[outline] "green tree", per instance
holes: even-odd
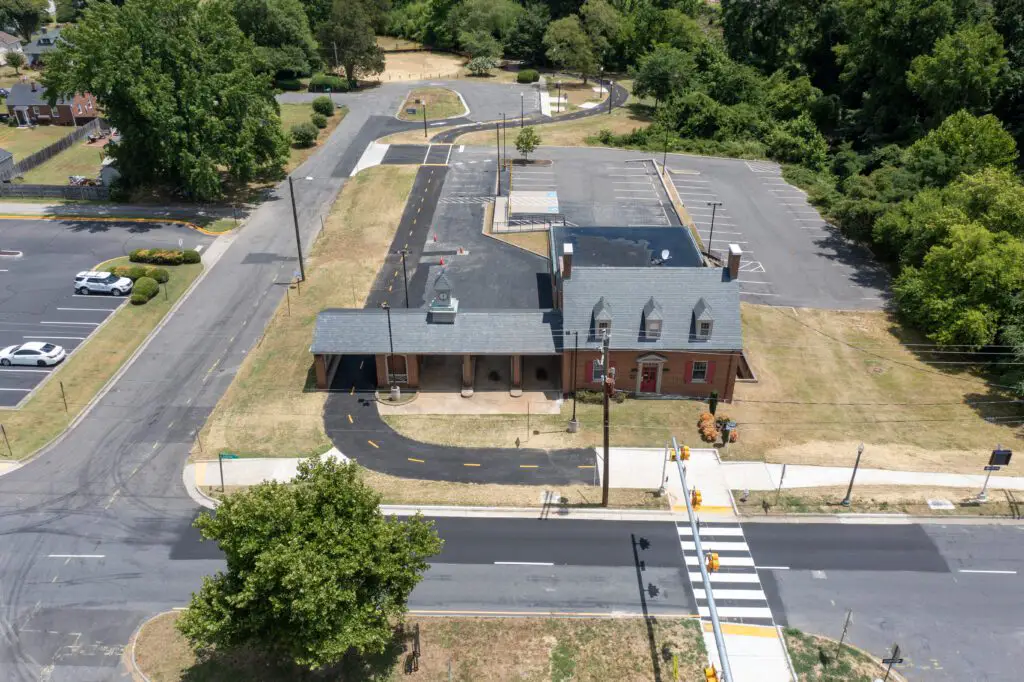
[[[797,118],[778,125],[770,133],[766,142],[768,151],[771,156],[781,161],[801,164],[813,170],[824,170],[827,164],[828,154],[828,143],[806,113]]]
[[[332,12],[333,0],[301,0],[305,12],[307,16],[309,26],[315,30],[319,25],[330,17]]]
[[[584,30],[577,16],[573,15],[555,21],[550,24],[544,36],[544,43],[548,59],[561,68],[579,73],[584,83],[596,72],[597,62],[592,48],[590,39]]]
[[[676,48],[665,45],[657,45],[654,50],[641,58],[635,70],[633,90],[633,94],[639,97],[653,96],[657,102],[665,101],[674,93],[687,89],[693,76],[696,67],[693,56]]]
[[[1004,85],[1001,95],[996,101],[994,111],[1007,128],[1015,137],[1019,148],[1024,147],[1024,0],[993,0],[992,22],[1002,36],[1007,54],[1008,65],[1003,75]]]
[[[258,47],[258,52],[267,65],[269,71],[285,78],[308,75],[319,62],[316,46],[305,11],[299,0],[231,0],[233,14],[241,29]]]
[[[943,186],[962,173],[972,173],[987,166],[1008,167],[1017,159],[1017,151],[1014,139],[1002,126],[999,120],[991,115],[976,117],[965,111],[960,111],[947,118],[935,129],[909,147],[905,154],[906,168],[920,176],[923,186]]]
[[[456,36],[459,44],[471,57],[500,57],[503,49],[502,45],[507,35],[511,33],[517,20],[524,12],[523,8],[511,0],[465,0],[453,8],[448,18],[451,33]]]
[[[331,16],[317,27],[317,37],[324,61],[333,68],[343,68],[347,79],[352,86],[356,86],[359,76],[380,73],[384,71],[385,61],[383,50],[377,45],[374,23],[377,19],[377,8],[368,0],[334,0]]]
[[[522,128],[515,139],[515,147],[527,161],[530,153],[533,153],[540,144],[541,140],[535,129],[531,126]]]
[[[586,0],[580,8],[580,14],[585,32],[589,36],[594,53],[600,65],[607,67],[613,50],[618,46],[624,27],[623,16],[606,0]]]
[[[551,21],[550,11],[546,5],[539,2],[532,2],[524,6],[524,11],[520,13],[506,36],[505,43],[505,52],[508,57],[525,61],[528,65],[539,65],[543,63],[545,58],[544,44],[543,40],[546,28]]]
[[[940,120],[962,108],[976,114],[989,110],[1000,86],[1000,74],[1007,63],[1002,38],[988,22],[964,27],[939,39],[931,53],[917,56],[912,62],[906,78],[910,89],[927,103],[934,117]]]
[[[227,498],[214,515],[204,513],[195,523],[204,539],[216,541],[227,557],[227,571],[205,578],[177,626],[194,646],[227,649],[249,645],[313,669],[339,662],[350,651],[368,655],[384,651],[391,642],[393,623],[404,615],[409,595],[428,567],[427,559],[441,551],[442,543],[430,523],[418,515],[404,521],[380,513],[380,495],[362,482],[357,464],[316,457],[302,461],[293,484],[264,483]]]
[[[5,54],[5,60],[7,65],[16,69],[16,75],[20,75],[20,68],[25,65],[26,58],[22,52],[10,51]]]
[[[126,188],[152,182],[169,183],[197,201],[220,197],[222,174],[242,183],[260,174],[281,173],[288,147],[267,76],[258,73],[253,43],[240,31],[226,3],[195,0],[134,0],[119,8],[103,2],[92,5],[77,25],[65,28],[61,44],[49,57],[44,82],[52,99],[86,91],[94,93],[108,120],[121,132],[121,142],[106,148],[116,160]]]
[[[0,0],[0,25],[13,28],[18,36],[25,41],[31,41],[33,36],[40,27],[49,20],[49,8],[46,0]]]

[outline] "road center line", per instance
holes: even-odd
[[[509,561],[495,561],[494,564],[497,565],[515,565],[538,566],[552,566],[555,565],[551,562],[531,562]]]
[[[105,555],[91,554],[50,554],[47,558],[64,558],[68,559],[75,558],[105,558]]]
[[[1013,575],[1017,574],[1017,570],[993,570],[971,569],[961,569],[957,572],[964,573],[987,574],[998,574]]]
[[[786,566],[757,566],[756,569],[759,570],[790,570],[790,567]]]

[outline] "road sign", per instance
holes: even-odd
[[[899,658],[892,658],[882,659],[882,664],[886,665],[897,664],[902,664],[905,660],[901,657]]]
[[[231,453],[222,453],[218,456],[224,459],[239,459],[239,455]]]
[[[985,466],[984,469],[986,471],[996,471],[1000,470],[1001,466],[988,465],[990,466]]]
[[[989,465],[996,466],[1004,466],[1009,465],[1012,457],[1012,450],[999,448],[992,451],[989,463]]]
[[[406,113],[410,115],[413,115],[417,113],[417,109],[415,107],[411,107],[406,109]]]

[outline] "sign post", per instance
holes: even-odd
[[[887,682],[889,678],[893,664],[902,664],[904,659],[900,655],[900,648],[898,644],[894,644],[891,658],[882,659],[882,663],[888,665],[883,682]]]
[[[224,481],[223,460],[227,459],[231,460],[239,458],[237,454],[230,453],[224,452],[220,452],[218,456],[219,467],[221,484],[221,492],[225,492]]]
[[[992,451],[988,465],[984,467],[986,475],[982,490],[976,498],[978,502],[987,502],[987,489],[992,472],[1000,470],[1000,467],[1009,465],[1012,457],[1012,451],[1008,449],[1003,449],[1001,445],[997,445],[995,450]]]

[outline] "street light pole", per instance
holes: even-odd
[[[501,131],[497,123],[495,124],[496,132],[497,162],[497,186],[496,197],[501,196],[501,160],[502,156],[501,141]]]
[[[423,107],[423,121],[424,135],[425,139],[428,135],[427,126],[427,106],[424,100]]]
[[[402,260],[402,265],[405,299],[405,307],[409,309],[409,295],[406,262],[406,258],[408,254],[408,250],[403,248],[400,252]]]
[[[291,204],[296,242],[299,269],[301,281],[306,280],[303,258],[301,239],[297,214],[293,178],[289,175],[288,179],[289,185]]]
[[[502,145],[501,155],[507,160],[507,125],[505,112],[502,112],[502,134],[501,147]]]
[[[714,222],[717,207],[723,203],[715,200],[714,202],[706,202],[706,205],[712,207],[713,210],[707,249],[707,254],[710,258],[712,251]]]
[[[525,94],[521,92],[521,128],[524,127],[525,109]]]
[[[851,498],[852,490],[862,454],[864,450],[864,443],[859,443],[857,450],[857,456],[846,495],[840,505],[848,507],[851,505]]]
[[[557,80],[556,86],[557,84],[557,100],[556,104],[557,110],[556,108],[556,113],[561,113],[561,82]]]

